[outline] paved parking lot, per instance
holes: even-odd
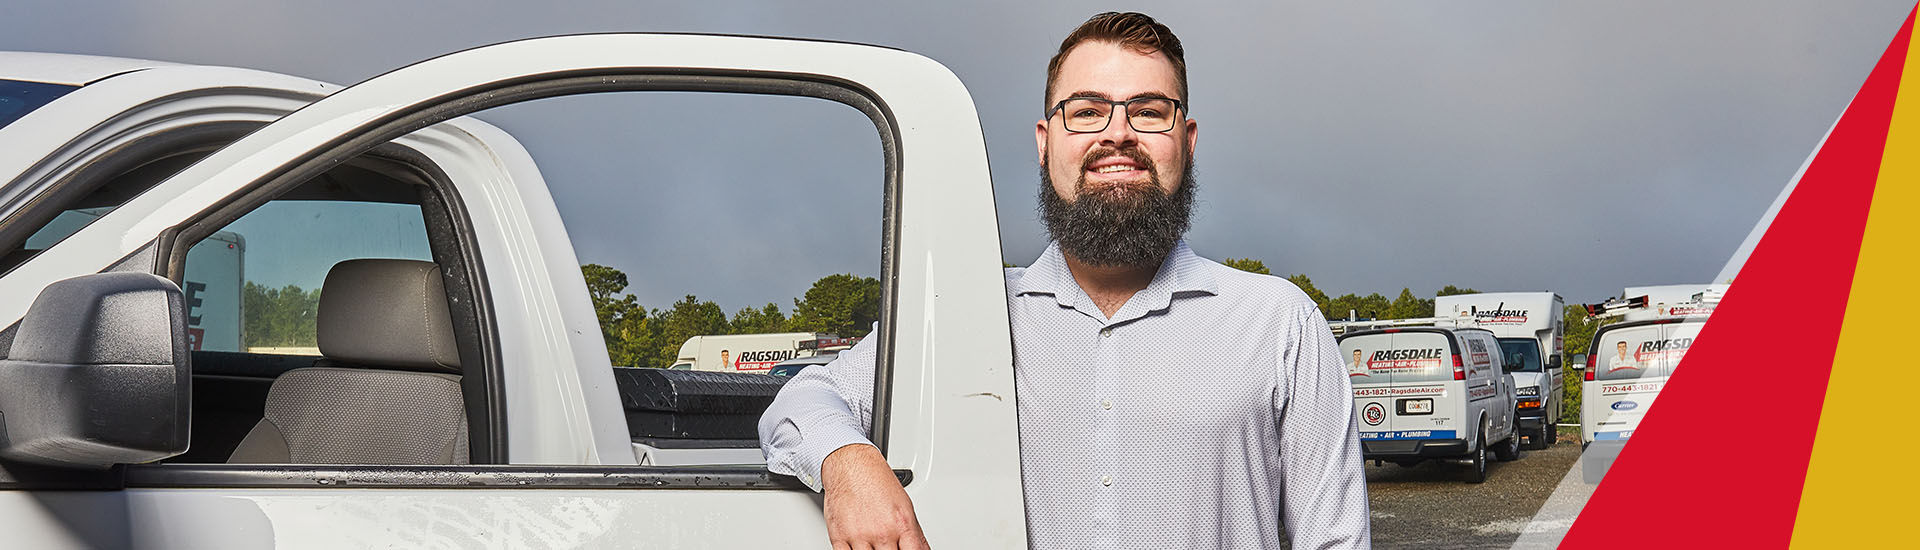
[[[1580,456],[1580,445],[1563,434],[1561,442],[1545,450],[1527,451],[1518,461],[1489,463],[1489,479],[1483,484],[1466,483],[1466,465],[1430,461],[1411,468],[1394,465],[1365,466],[1373,519],[1373,538],[1376,548],[1448,549],[1453,548],[1508,548]]]

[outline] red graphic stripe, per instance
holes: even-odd
[[[1561,544],[1564,548],[1703,547],[1715,548],[1786,547],[1789,542],[1822,404],[1824,398],[1913,23],[1911,13],[1764,236],[1675,374]],[[1732,421],[1742,422],[1748,438],[1716,437]],[[1794,303],[1792,315],[1782,317],[1778,304]]]

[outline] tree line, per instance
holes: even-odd
[[[816,281],[802,297],[794,299],[792,316],[775,303],[741,309],[729,317],[719,305],[690,294],[665,308],[647,308],[634,296],[622,292],[629,286],[629,277],[618,269],[588,263],[581,267],[612,363],[619,366],[666,367],[672,364],[682,343],[696,335],[814,332],[846,336],[865,336],[878,318],[880,295],[878,279],[847,274],[828,275]],[[243,347],[317,347],[317,311],[322,289],[306,290],[294,284],[275,289],[249,281],[242,288]]]
[[[281,288],[272,288],[248,281],[242,286],[242,348],[267,347],[317,347],[317,327],[316,323],[320,289],[306,290],[292,284]]]
[[[741,308],[730,316],[718,305],[689,294],[665,308],[648,308],[624,290],[629,286],[628,276],[616,268],[590,263],[581,267],[612,364],[639,367],[671,366],[681,345],[689,338],[700,335],[812,332],[864,337],[878,317],[881,296],[877,279],[846,274],[827,275],[814,282],[802,297],[795,298],[791,316],[777,303]],[[274,289],[248,281],[243,287],[244,347],[316,347],[316,315],[321,289],[306,290],[294,284]],[[1417,296],[1405,287],[1392,300],[1379,293],[1328,296],[1304,273],[1284,277],[1305,292],[1329,319],[1338,320],[1353,316],[1375,319],[1402,319],[1434,316],[1434,298]],[[1564,362],[1570,367],[1573,354],[1585,353],[1597,328],[1615,320],[1590,320],[1581,305],[1567,305],[1564,314]],[[1563,404],[1562,419],[1578,419],[1581,373],[1569,368],[1563,370],[1567,398]],[[1221,263],[1248,272],[1273,275],[1261,260],[1230,257]],[[1434,296],[1477,293],[1476,289],[1445,285]]]
[[[1295,274],[1283,277],[1298,287],[1310,297],[1329,320],[1347,319],[1350,313],[1359,319],[1403,319],[1429,317],[1434,316],[1434,299],[1415,296],[1409,288],[1403,288],[1396,298],[1390,299],[1377,292],[1362,296],[1350,293],[1337,297],[1330,297],[1315,286],[1306,274]],[[1220,262],[1230,267],[1254,273],[1272,275],[1270,269],[1260,260],[1245,258],[1239,259],[1229,258]],[[1479,293],[1474,289],[1446,285],[1435,294],[1441,296]]]
[[[845,337],[865,336],[879,316],[880,290],[878,279],[847,274],[828,275],[814,282],[802,297],[795,298],[791,317],[776,303],[742,308],[729,317],[719,305],[690,294],[665,309],[651,309],[639,304],[636,296],[621,293],[629,284],[628,276],[620,270],[597,264],[585,264],[582,268],[612,364],[620,366],[665,367],[672,365],[682,344],[692,336],[706,335],[799,332],[827,333]]]

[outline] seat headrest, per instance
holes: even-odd
[[[329,272],[323,284],[317,315],[318,348],[324,356],[344,362],[382,368],[461,373],[440,267],[433,262],[393,259],[357,259],[339,262]]]

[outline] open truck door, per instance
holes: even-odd
[[[637,467],[608,360],[576,257],[543,181],[523,147],[497,128],[461,116],[494,106],[573,94],[662,91],[808,96],[844,103],[872,119],[885,159],[879,350],[871,437],[898,471],[934,545],[985,548],[1025,547],[1011,352],[998,236],[983,138],[971,99],[955,75],[934,61],[899,50],[833,42],[719,36],[602,34],[531,39],[458,52],[399,69],[340,91],[256,131],[118,207],[0,278],[0,296],[34,296],[57,281],[105,271],[146,272],[181,282],[190,247],[251,210],[343,163],[364,159],[426,189],[419,201],[430,231],[458,346],[459,392],[465,404],[469,464],[317,465],[313,464],[123,463],[108,455],[67,458],[106,469],[79,469],[15,462],[0,464],[0,502],[10,540],[27,547],[250,548],[254,547],[517,546],[727,548],[818,547],[826,542],[818,497],[799,483],[769,477],[762,466]],[[0,326],[17,323],[29,305],[0,300]]]

